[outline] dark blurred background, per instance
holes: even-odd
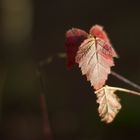
[[[140,82],[140,42],[139,34],[140,32],[140,5],[134,1],[129,1],[97,0],[60,0],[56,1],[52,0],[1,0],[0,3],[0,140],[41,140],[48,139],[44,134],[44,120],[40,98],[41,93],[40,84],[40,80],[37,75],[37,71],[39,62],[44,60],[51,56],[64,51],[65,32],[72,27],[77,27],[88,31],[91,26],[95,24],[103,25],[111,40],[113,45],[120,57],[116,61],[116,66],[112,69],[133,81],[139,84]],[[66,63],[65,59],[54,58],[52,62],[48,65],[43,66],[41,69],[41,73],[44,83],[44,91],[47,108],[46,109],[46,117],[48,116],[52,134],[54,140],[108,140],[131,139],[140,139],[140,97],[123,93],[118,93],[121,99],[122,109],[117,116],[112,124],[107,125],[99,120],[97,109],[96,97],[92,89],[84,76],[82,76],[80,71],[77,66],[71,71],[67,71],[65,64]],[[132,89],[134,89],[110,75],[108,82],[109,85]]]

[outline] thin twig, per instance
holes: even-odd
[[[124,82],[137,89],[140,90],[140,85],[137,84],[129,80],[123,76],[113,71],[111,71],[111,74],[120,80]],[[66,53],[58,53],[55,55],[53,55],[47,58],[46,60],[42,62],[43,66],[45,64],[50,64],[53,60],[55,57],[60,58],[66,58]]]
[[[111,71],[111,74],[120,80],[124,82],[137,89],[140,90],[140,86],[131,81],[117,73],[113,71]]]
[[[108,88],[114,90],[116,90],[128,93],[135,95],[140,96],[140,93],[135,91],[122,88],[116,87],[105,86]]]
[[[40,105],[42,113],[43,121],[43,131],[45,139],[46,140],[53,140],[53,136],[52,131],[50,125],[48,112],[46,103],[45,94],[45,86],[44,79],[42,73],[42,65],[41,67],[39,63],[38,71],[38,75],[40,82],[40,88],[41,92],[40,97]]]
[[[128,93],[135,95],[140,96],[140,93],[135,91],[122,88],[118,87],[114,87],[106,85],[105,86],[94,92],[97,93],[103,90],[104,89],[109,89],[115,91],[120,91]]]
[[[40,66],[48,65],[53,62],[53,60],[56,58],[60,58],[58,59],[62,58],[66,58],[66,53],[58,53],[54,55],[51,55],[45,59],[40,62]]]

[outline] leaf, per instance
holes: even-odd
[[[84,31],[80,29],[76,28],[73,28],[69,30],[66,32],[66,34],[65,47],[67,55],[67,65],[68,69],[71,69],[72,67],[75,63],[75,57],[78,50],[78,48],[85,39],[87,39],[88,34]]]
[[[109,46],[113,46],[112,45],[105,31],[104,31],[102,26],[98,25],[94,25],[94,27],[93,25],[89,32],[91,35],[99,38],[103,40],[109,44]],[[114,51],[112,52],[114,57],[118,57],[117,53]]]
[[[108,86],[104,86],[104,87],[100,89],[95,92],[97,96],[97,103],[99,103],[99,105],[98,109],[99,115],[102,119],[101,120],[106,122],[107,123],[111,123],[114,119],[117,114],[121,108],[121,104],[119,103],[120,99],[118,98],[116,94],[114,94],[117,89],[117,88],[110,87]]]
[[[110,67],[115,65],[113,59],[115,50],[114,52],[114,50],[108,43],[101,39],[97,37],[90,36],[90,37],[83,42],[79,48],[79,49],[76,56],[76,63],[78,63],[80,68],[81,68],[82,74],[87,76],[87,80],[91,82],[91,86],[95,86],[93,87],[97,90],[103,86],[108,77],[108,74],[110,74]]]
[[[92,26],[92,27],[89,32],[90,32],[90,34],[99,38],[109,43],[110,43],[110,42],[109,38],[108,38],[106,33],[103,31],[103,27],[98,25],[96,25]]]

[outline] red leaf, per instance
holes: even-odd
[[[110,74],[110,67],[115,65],[113,59],[115,50],[110,46],[108,42],[98,37],[92,36],[91,36],[83,42],[80,46],[76,56],[76,61],[79,65],[80,69],[81,67],[82,74],[87,76],[87,80],[91,82],[91,86],[95,86],[94,87],[96,90],[102,87],[103,87],[104,84],[108,77],[108,74]]]
[[[97,37],[109,43],[110,45],[110,42],[108,38],[106,33],[103,31],[103,27],[98,25],[94,25],[96,26],[92,26],[92,27],[89,32],[91,32],[89,33],[95,37]]]
[[[107,35],[103,30],[103,27],[98,25],[94,25],[90,30],[90,34],[89,35],[84,31],[76,28],[70,29],[72,30],[67,31],[66,35],[66,39],[65,44],[67,56],[67,66],[70,70],[75,63],[79,63],[79,67],[81,67],[82,73],[83,74],[87,76],[87,80],[89,80],[96,90],[102,87],[107,79],[110,72],[110,67],[115,65],[114,64],[113,57],[117,57],[117,55],[111,44]]]
[[[72,67],[75,63],[75,57],[78,50],[78,48],[81,44],[88,36],[88,34],[84,31],[80,29],[76,28],[73,28],[71,29],[66,32],[66,36],[65,45],[67,56],[67,65],[68,69],[71,69]]]
[[[89,32],[90,32],[91,35],[95,37],[99,38],[105,41],[107,45],[108,43],[108,46],[112,46],[109,39],[107,35],[103,29],[103,27],[98,25],[96,25],[92,26],[92,27]],[[115,51],[113,49],[112,52],[113,57],[117,57],[117,55]],[[106,49],[110,49],[106,46],[105,47]]]

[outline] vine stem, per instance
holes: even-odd
[[[131,86],[139,90],[140,90],[140,85],[137,84],[129,80],[123,76],[113,71],[111,71],[111,73],[112,75],[125,83],[126,83]],[[61,58],[66,58],[66,53],[57,53],[56,55],[52,55],[49,57],[44,61],[43,60],[41,64],[43,65],[47,64],[47,65],[51,63],[54,59],[55,57],[59,58],[63,59]],[[122,88],[114,87],[110,87],[116,89],[117,90],[129,93],[140,96],[140,93],[135,91],[130,90]]]
[[[140,90],[140,85],[138,85],[135,83],[129,80],[123,76],[113,71],[111,71],[111,74],[117,78],[125,83],[126,83],[135,88],[139,90]]]
[[[95,91],[95,93],[97,93],[103,90],[103,89],[107,89],[105,88],[115,91],[120,91],[128,93],[135,95],[140,96],[140,93],[135,91],[122,88],[118,87],[113,87],[106,85],[104,87],[100,88],[100,89]]]
[[[125,83],[126,83],[135,88],[139,90],[140,90],[140,85],[137,84],[129,80],[123,76],[113,71],[111,71],[111,73],[112,75]],[[52,55],[49,57],[44,61],[43,62],[42,64],[50,64],[53,60],[55,57],[60,58],[66,58],[66,53],[57,53],[56,55]]]
[[[135,91],[122,88],[116,87],[104,86],[108,88],[109,89],[114,90],[118,91],[116,90],[128,93],[135,95],[140,96],[140,93]]]

